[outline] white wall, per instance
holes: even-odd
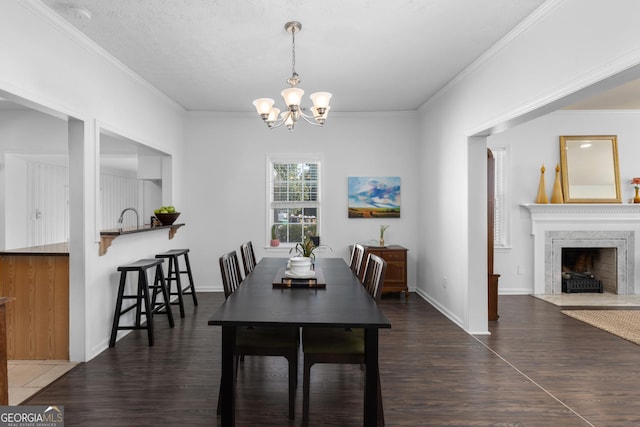
[[[42,159],[51,156],[56,157],[56,163],[62,160],[62,164],[66,164],[67,146],[67,126],[66,121],[40,112],[27,109],[23,110],[0,110],[0,153],[3,153],[3,168],[0,174],[3,195],[2,200],[12,200],[10,204],[4,204],[0,212],[0,249],[26,247],[28,214],[27,209],[27,190],[25,157],[15,157],[18,153],[37,160],[39,155]]]
[[[560,163],[559,136],[564,135],[617,135],[621,187],[623,203],[628,203],[635,193],[629,181],[640,174],[636,159],[640,158],[640,111],[572,111],[566,110],[552,113],[488,138],[489,148],[507,147],[509,159],[508,176],[508,209],[510,220],[510,247],[496,250],[494,267],[495,273],[501,275],[499,282],[499,294],[527,294],[533,292],[533,244],[529,212],[520,205],[526,203],[535,203],[540,176],[540,167],[544,163],[546,170],[545,175],[546,193],[550,199],[555,177],[555,166]]]
[[[378,237],[380,224],[390,224],[385,236],[386,244],[399,244],[409,249],[408,280],[410,288],[415,288],[416,248],[416,230],[420,221],[424,221],[429,212],[418,212],[418,162],[415,155],[417,147],[417,117],[415,111],[379,114],[332,114],[322,129],[301,122],[292,134],[284,128],[269,130],[256,114],[189,113],[187,124],[188,156],[188,202],[189,222],[199,234],[190,240],[193,267],[199,280],[199,288],[223,289],[217,259],[224,253],[238,248],[245,241],[253,241],[257,259],[267,256],[288,256],[287,250],[267,249],[269,235],[266,229],[266,164],[268,155],[287,154],[320,154],[322,158],[322,220],[321,242],[334,249],[325,256],[338,256],[348,260],[348,245],[358,241],[365,242]],[[348,219],[347,214],[347,176],[401,176],[401,219]]]
[[[629,0],[606,2],[595,0],[550,0],[438,94],[421,107],[420,161],[421,165],[419,211],[431,213],[429,220],[420,222],[418,256],[417,291],[470,333],[488,333],[486,289],[486,173],[480,165],[486,164],[486,150],[475,149],[472,144],[484,145],[482,138],[468,139],[474,135],[488,135],[517,121],[539,116],[569,102],[566,97],[623,71],[630,70],[640,63],[640,28],[636,22],[640,9],[640,2]],[[603,20],[616,23],[608,32],[592,31],[602,25]],[[634,68],[627,78],[637,77],[639,73]]]
[[[28,230],[27,195],[28,194],[26,178],[27,174],[27,164],[25,160],[10,154],[6,154],[3,158],[2,176],[3,180],[3,200],[5,209],[2,212],[2,226],[3,232],[2,245],[3,249],[11,249],[25,247],[26,243]]]
[[[66,155],[68,147],[67,138],[67,126],[66,121],[34,110],[26,109],[22,110],[0,110],[0,150],[10,153],[33,154],[55,154]]]
[[[144,258],[173,247],[186,247],[189,227],[183,227],[171,241],[166,232],[158,231],[117,238],[105,256],[98,256],[97,217],[98,134],[101,128],[164,152],[173,157],[173,189],[166,193],[176,195],[172,200],[162,200],[167,204],[183,205],[185,198],[183,172],[184,159],[183,128],[183,109],[89,42],[67,23],[36,0],[5,0],[0,3],[0,40],[12,40],[2,46],[2,66],[0,70],[0,95],[6,98],[29,104],[43,110],[56,112],[61,117],[73,117],[69,134],[71,226],[70,251],[71,278],[70,289],[70,359],[78,361],[89,360],[107,347],[115,303],[118,265]],[[183,219],[189,223],[188,213]]]

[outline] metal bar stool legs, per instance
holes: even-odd
[[[193,300],[194,306],[198,305],[196,293],[192,274],[188,255],[189,249],[173,249],[155,256],[161,259],[167,258],[169,262],[166,279],[170,296],[177,296],[177,302],[170,303],[179,305],[181,318],[185,317],[184,304],[183,295],[191,295]],[[188,279],[188,285],[183,288],[181,277],[182,274],[186,274]],[[179,257],[183,256],[185,264],[185,270],[180,270]],[[176,282],[176,289],[174,293],[172,290],[172,283]]]
[[[125,330],[146,329],[150,346],[154,346],[153,314],[167,314],[170,327],[174,327],[174,321],[169,300],[169,293],[165,281],[162,267],[163,259],[142,259],[132,263],[117,268],[121,272],[114,317],[109,347],[115,347],[118,330]],[[136,272],[138,276],[136,294],[125,294],[127,272]],[[130,326],[120,326],[120,317],[135,308],[136,312],[134,324]],[[154,284],[150,287],[147,277],[147,270],[155,266]],[[123,309],[123,300],[135,299],[135,303]],[[157,293],[162,293],[163,301],[157,302]],[[145,314],[146,324],[142,324],[142,314]],[[153,288],[153,295],[150,295],[150,288]]]

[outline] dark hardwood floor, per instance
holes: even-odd
[[[499,302],[500,320],[491,324],[491,335],[475,337],[466,334],[418,296],[413,293],[407,300],[401,295],[385,296],[380,304],[393,324],[393,329],[380,331],[380,366],[386,426],[603,426],[640,426],[640,347],[563,315],[557,307],[529,296],[501,296]],[[135,331],[89,362],[79,366],[24,403],[30,405],[65,405],[65,426],[217,426],[216,407],[220,374],[220,328],[207,325],[208,317],[224,298],[222,293],[200,293],[197,310],[188,303],[186,319],[176,318],[176,328],[170,329],[164,316],[158,316],[155,347],[148,347],[145,331]],[[287,419],[287,362],[281,358],[247,357],[239,368],[236,425],[241,426],[297,426],[301,424],[302,378],[299,374],[295,421]],[[318,365],[312,369],[310,426],[362,426],[362,393],[363,371],[357,366]]]

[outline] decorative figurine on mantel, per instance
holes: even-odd
[[[634,177],[636,178],[632,178],[631,183],[632,184],[634,185],[635,193],[633,200],[634,205],[635,204],[640,203],[640,197],[639,193],[640,187],[640,177]]]
[[[561,186],[560,175],[560,167],[558,163],[555,170],[556,172],[554,185],[552,194],[551,199],[551,204],[560,204],[564,203],[563,195]]]
[[[538,191],[536,202],[538,204],[545,204],[549,203],[548,198],[546,192],[546,188],[544,176],[545,170],[546,170],[544,165],[543,163],[540,169],[541,173]]]

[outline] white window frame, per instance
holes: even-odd
[[[266,246],[269,247],[274,216],[273,209],[280,207],[306,207],[315,208],[317,213],[316,218],[316,235],[321,236],[322,212],[322,162],[322,156],[318,154],[308,154],[298,155],[273,155],[267,156],[266,167],[266,240]],[[310,202],[275,202],[273,195],[273,165],[278,163],[313,163],[317,164],[317,200]],[[279,248],[290,248],[295,246],[297,242],[281,242]]]
[[[508,147],[493,147],[490,148],[493,153],[495,161],[495,206],[494,241],[494,248],[506,249],[510,247],[510,224],[509,193],[508,182],[509,184],[509,175],[510,155]]]

